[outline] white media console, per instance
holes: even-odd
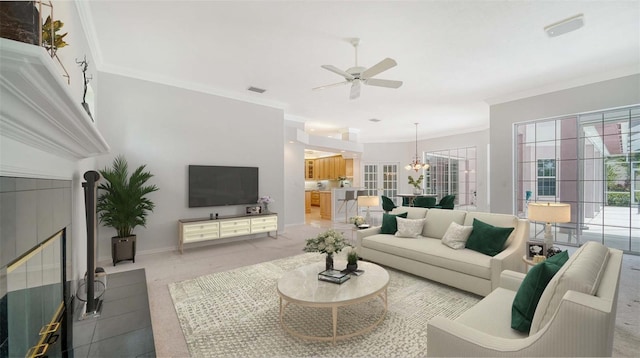
[[[205,218],[195,219],[181,219],[178,221],[179,241],[179,250],[183,254],[183,245],[191,243],[241,236],[260,233],[266,233],[275,232],[275,238],[277,238],[277,213],[269,213],[267,214],[262,214],[231,216],[227,216],[216,219]]]

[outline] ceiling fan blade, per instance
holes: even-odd
[[[360,94],[361,85],[361,81],[357,80],[355,80],[354,82],[353,80],[352,86],[350,92],[350,98],[351,100],[359,98]]]
[[[348,73],[332,65],[322,65],[321,67],[325,69],[340,75],[344,77],[348,80],[352,80],[356,78],[355,77]]]
[[[383,87],[392,88],[398,88],[404,83],[401,81],[394,80],[378,79],[368,79],[363,82],[367,85]]]
[[[341,82],[335,83],[321,86],[313,88],[311,89],[314,90],[320,90],[332,87],[334,87],[347,84],[350,81],[343,81]]]
[[[396,61],[390,58],[386,58],[373,66],[364,71],[361,75],[361,79],[368,79],[397,65]]]

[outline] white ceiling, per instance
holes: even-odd
[[[489,103],[491,103],[640,72],[640,1],[378,1],[374,2],[260,1],[255,2],[183,1],[89,1],[79,5],[100,70],[151,80],[283,108],[286,118],[304,122],[307,129],[314,128],[316,136],[349,127],[356,129],[361,143],[412,141],[415,135],[414,122],[418,122],[420,139],[489,128]],[[344,39],[360,37],[359,66],[370,67],[386,57],[394,58],[399,65],[375,77],[405,81],[398,90],[363,85],[360,99],[349,101],[349,85],[313,92],[311,88],[341,81],[341,77],[320,67],[327,63],[345,69],[354,66],[354,48]],[[543,27],[576,14],[584,14],[585,27],[556,38],[547,37]],[[267,89],[264,95],[246,91],[249,85]],[[378,123],[369,122],[371,118],[381,119]]]

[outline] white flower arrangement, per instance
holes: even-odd
[[[326,231],[313,238],[306,239],[306,245],[304,249],[305,252],[316,252],[325,253],[331,255],[335,253],[339,252],[344,248],[348,246],[342,233],[338,232],[333,229],[330,229]]]
[[[257,203],[264,204],[269,204],[275,201],[268,195],[267,196],[263,196],[258,199]]]
[[[355,225],[355,226],[359,226],[366,223],[365,218],[361,216],[354,216],[349,219],[351,223]]]

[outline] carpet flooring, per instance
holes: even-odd
[[[263,356],[294,357],[367,357],[376,356],[395,357],[426,356],[427,337],[426,322],[437,315],[454,319],[478,302],[481,297],[388,268],[390,279],[388,290],[388,311],[383,322],[370,333],[337,342],[335,346],[328,342],[312,342],[293,337],[282,329],[279,322],[279,298],[276,287],[278,279],[283,273],[303,265],[324,260],[323,256],[316,253],[309,253],[212,274],[169,284],[169,290],[191,356],[196,357],[254,357]],[[289,305],[285,311],[284,320],[295,329],[307,334],[331,336],[331,309],[300,307]],[[338,334],[352,332],[369,324],[378,318],[383,309],[383,303],[378,298],[367,302],[339,309]]]

